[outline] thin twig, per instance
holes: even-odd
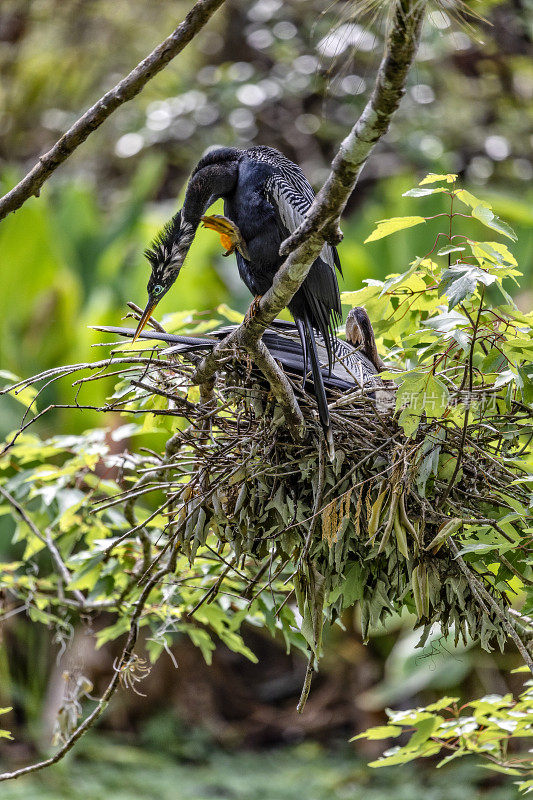
[[[57,571],[68,588],[72,578],[69,571],[64,562],[58,549],[55,544],[49,531],[47,531],[43,534],[37,527],[31,518],[13,496],[0,485],[0,494],[8,501],[15,511],[22,519],[32,532],[49,551],[56,566]],[[73,594],[82,608],[85,606],[85,596],[78,590],[72,590]]]
[[[14,771],[0,774],[0,781],[4,781],[39,771],[60,761],[84,733],[91,728],[106,708],[111,698],[119,686],[122,667],[129,662],[137,637],[139,620],[149,595],[152,590],[167,572],[167,568],[163,568],[156,573],[144,588],[135,606],[135,610],[130,623],[128,637],[114,670],[111,680],[102,695],[95,708],[78,727],[58,751],[51,757],[35,764]]]
[[[0,200],[0,220],[13,211],[21,207],[28,198],[39,195],[40,190],[44,183],[58,167],[119,107],[137,95],[151,78],[158,74],[171,60],[177,56],[205,25],[216,10],[223,4],[224,0],[198,0],[181,24],[121,81],[101,98],[78,119],[47,153],[40,157],[38,162],[26,176]]]

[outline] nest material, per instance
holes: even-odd
[[[170,399],[176,413],[187,417],[191,426],[175,435],[177,454],[166,471],[167,496],[179,491],[181,501],[174,503],[169,530],[174,541],[193,562],[197,551],[213,533],[221,550],[228,545],[237,562],[269,560],[269,575],[274,577],[290,570],[302,622],[301,628],[314,658],[319,658],[323,621],[336,619],[345,608],[359,601],[363,636],[406,606],[417,615],[416,627],[423,627],[421,646],[436,623],[445,635],[453,631],[455,642],[478,638],[487,650],[496,639],[501,648],[507,636],[495,611],[482,601],[448,546],[449,537],[459,530],[463,518],[477,519],[485,515],[481,498],[487,495],[487,482],[497,486],[507,481],[503,468],[482,450],[463,451],[461,471],[452,491],[455,517],[448,503],[438,511],[439,500],[449,483],[435,481],[428,499],[421,487],[421,461],[432,454],[427,442],[434,442],[434,450],[443,446],[442,429],[434,423],[422,423],[415,439],[406,438],[390,408],[385,414],[380,402],[360,391],[333,396],[330,405],[336,456],[328,462],[313,398],[301,390],[299,381],[292,382],[311,434],[307,443],[299,446],[289,438],[281,412],[257,371],[234,360],[212,388],[203,387],[202,402],[194,404],[185,398],[191,369],[186,362],[175,360],[171,374],[155,365],[143,382],[154,392]],[[187,449],[193,456],[193,467],[184,492],[182,471],[173,476],[173,464],[179,465]],[[460,446],[461,431],[446,432],[445,450],[452,461]],[[509,601],[487,581],[484,587],[503,609]]]
[[[308,439],[300,445],[290,438],[282,413],[263,378],[250,361],[229,355],[214,384],[196,387],[191,380],[198,353],[167,354],[156,347],[145,353],[125,351],[97,363],[55,368],[18,384],[14,388],[56,379],[89,368],[97,374],[76,380],[75,385],[112,375],[121,379],[113,400],[100,410],[149,413],[186,419],[167,442],[165,458],[140,453],[135,456],[136,479],[123,510],[144,546],[147,542],[133,514],[133,504],[153,486],[165,496],[158,510],[167,515],[166,540],[158,536],[158,561],[180,551],[193,563],[198,549],[206,545],[227,566],[202,602],[214,599],[228,570],[242,567],[253,576],[244,593],[250,599],[269,588],[276,614],[292,596],[291,579],[301,617],[301,630],[310,651],[310,669],[317,666],[324,622],[337,619],[343,610],[359,602],[364,639],[391,614],[409,610],[422,630],[421,647],[435,624],[445,636],[452,632],[456,643],[478,638],[487,651],[497,642],[501,649],[510,634],[528,659],[522,623],[508,614],[510,588],[506,580],[462,559],[453,537],[466,525],[487,526],[514,544],[496,520],[516,503],[527,504],[526,490],[495,456],[504,448],[508,457],[520,449],[520,440],[512,432],[528,414],[518,402],[515,415],[494,416],[461,427],[422,419],[414,438],[406,437],[390,404],[393,388],[330,392],[330,411],[336,455],[332,463],[328,460],[314,397],[302,389],[301,378],[288,376],[307,424]],[[150,562],[150,545],[143,561]]]

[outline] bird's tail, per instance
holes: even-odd
[[[302,345],[304,353],[304,361],[307,365],[307,358],[309,358],[313,380],[315,396],[317,401],[320,422],[324,432],[328,454],[331,460],[334,458],[334,446],[329,412],[324,383],[319,360],[314,332],[307,316],[305,316],[302,322],[298,321],[297,325],[302,341]]]

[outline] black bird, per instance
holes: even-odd
[[[300,225],[315,196],[312,187],[299,167],[273,148],[257,146],[248,149],[220,148],[211,151],[200,160],[189,181],[182,209],[175,215],[146,252],[152,271],[147,287],[149,299],[136,331],[139,335],[158,302],[176,280],[202,218],[207,226],[219,231],[229,253],[235,251],[240,277],[257,300],[272,286],[273,278],[284,260],[279,254],[280,246],[284,239]],[[328,441],[330,441],[330,423],[322,373],[319,364],[315,331],[321,335],[327,355],[328,369],[332,367],[335,355],[333,343],[335,327],[341,320],[341,306],[335,269],[342,271],[335,246],[326,243],[288,307],[294,319],[301,340],[305,375],[309,358],[320,419]],[[224,217],[204,217],[207,208],[220,197],[224,200]]]
[[[330,371],[328,364],[328,355],[324,340],[318,334],[317,341],[317,352],[325,388],[349,391],[359,387],[375,391],[386,388],[388,384],[379,377],[379,373],[385,366],[378,354],[373,330],[366,311],[359,306],[350,311],[346,324],[346,342],[334,337],[332,343],[336,361]],[[301,376],[305,375],[304,355],[297,328],[294,324],[276,319],[263,335],[263,340],[273,357],[283,366],[284,370]],[[233,325],[220,328],[204,336],[197,337],[154,331],[144,331],[138,335],[144,339],[164,342],[171,346],[160,351],[161,355],[181,354],[185,355],[196,352],[207,352],[237,326]],[[98,330],[133,338],[136,333],[133,329],[109,326],[93,326]],[[389,398],[388,394],[379,397],[386,402]]]

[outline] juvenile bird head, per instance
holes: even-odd
[[[134,334],[133,341],[137,339],[158,303],[174,283],[179,274],[193,239],[196,227],[183,219],[182,211],[179,211],[158,235],[145,254],[151,266],[151,274],[147,285],[148,301]]]
[[[361,350],[373,364],[378,373],[387,368],[378,353],[373,328],[366,310],[362,307],[353,307],[347,316],[345,329],[347,341],[355,347],[361,348]]]

